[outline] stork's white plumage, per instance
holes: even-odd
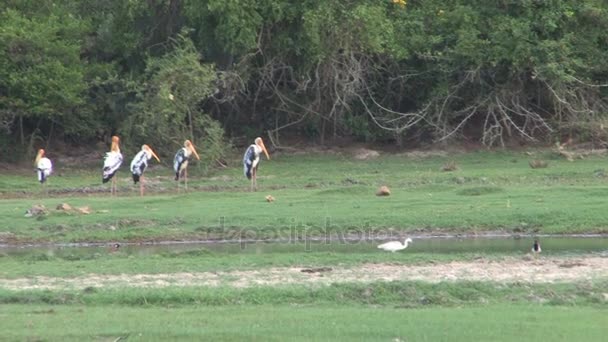
[[[51,160],[45,157],[45,149],[40,149],[37,154],[35,161],[35,163],[37,170],[38,180],[41,184],[45,183],[47,177],[51,176],[53,169]]]
[[[141,151],[136,154],[131,163],[130,168],[132,174],[133,180],[135,184],[140,183],[140,195],[143,196],[144,194],[144,180],[143,175],[148,165],[148,161],[153,157],[159,162],[160,162],[159,158],[155,153],[148,145],[144,144],[142,147]]]
[[[114,176],[120,167],[123,161],[123,157],[120,151],[119,144],[120,138],[114,135],[112,138],[111,152],[107,152],[104,160],[104,164],[102,172],[102,182],[106,183],[112,179],[111,194],[116,194],[116,185]]]
[[[382,244],[377,247],[377,248],[382,249],[386,251],[395,252],[399,250],[402,250],[408,247],[408,244],[412,242],[412,238],[406,238],[403,244],[399,241],[393,241]]]
[[[194,146],[190,140],[186,140],[184,143],[184,147],[179,149],[176,154],[174,158],[174,162],[175,180],[178,181],[177,185],[179,190],[179,181],[183,174],[185,185],[185,190],[187,190],[187,168],[190,157],[194,154],[199,161],[200,157],[197,152]]]
[[[244,155],[243,160],[244,173],[247,178],[251,180],[251,191],[257,190],[257,171],[260,160],[260,156],[262,152],[266,155],[267,159],[270,159],[269,155],[263,142],[262,138],[259,137],[255,139],[254,144],[250,145],[246,151]]]

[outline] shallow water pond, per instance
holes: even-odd
[[[387,253],[376,248],[378,244],[396,239],[373,240],[348,240],[335,238],[325,240],[269,242],[240,241],[220,242],[203,242],[148,244],[122,244],[117,248],[123,253],[136,256],[160,254],[167,255],[199,254],[203,251],[212,254],[265,254],[310,252],[351,253],[363,254],[368,253]],[[495,237],[469,238],[422,237],[414,239],[407,249],[398,253],[434,253],[439,254],[462,253],[497,254],[524,254],[530,251],[534,238],[530,237],[514,238]],[[608,255],[608,236],[594,236],[592,237],[547,237],[539,238],[542,248],[542,255],[593,253]],[[105,245],[89,245],[9,247],[0,247],[0,255],[19,257],[27,257],[33,255],[45,255],[63,258],[68,257],[81,258],[98,253],[112,251],[112,244]]]

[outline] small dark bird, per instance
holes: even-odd
[[[117,252],[119,250],[120,246],[120,244],[119,243],[115,243],[113,244],[109,247],[109,251],[112,252]]]
[[[542,251],[541,248],[540,244],[538,240],[539,239],[535,239],[531,251],[533,253],[538,254]]]

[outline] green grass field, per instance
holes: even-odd
[[[36,184],[33,174],[3,175],[0,179],[0,215],[3,221],[0,238],[6,242],[81,242],[122,240],[135,241],[228,238],[278,238],[295,229],[309,235],[322,235],[326,233],[354,233],[369,229],[426,232],[467,232],[500,231],[520,233],[587,233],[607,231],[608,213],[604,208],[608,190],[603,157],[592,157],[572,162],[556,158],[549,160],[549,168],[532,170],[528,165],[529,156],[523,153],[484,152],[441,157],[416,158],[394,155],[366,161],[355,160],[337,155],[307,155],[293,156],[276,154],[271,161],[263,161],[260,172],[259,192],[251,193],[236,159],[228,169],[215,170],[208,176],[197,175],[195,168],[191,173],[190,192],[178,194],[169,169],[157,167],[148,174],[150,193],[144,198],[138,197],[136,188],[130,184],[126,167],[118,174],[121,195],[111,199],[100,184],[98,175],[89,169],[59,169],[49,182],[48,195]],[[89,205],[94,211],[89,216],[57,212],[53,209],[63,201],[75,206]],[[39,202],[51,210],[51,215],[36,218],[24,218],[25,210]],[[449,160],[457,160],[460,169],[453,172],[442,172],[440,167]],[[391,197],[377,197],[373,194],[380,185],[388,185],[392,191]],[[264,198],[269,193],[277,200],[268,204]],[[550,152],[537,152],[546,159],[553,158]]]
[[[541,307],[534,305],[496,305],[479,307],[419,309],[319,306],[270,306],[266,305],[215,307],[194,306],[178,307],[67,306],[30,305],[3,305],[0,309],[0,335],[8,340],[76,341],[88,340],[105,341],[116,341],[120,338],[131,341],[203,340],[214,341],[383,341],[523,341],[538,340],[561,341],[604,341],[607,322],[606,310],[587,307]]]
[[[115,340],[120,337],[130,340],[216,340],[226,341],[249,340],[312,340],[445,341],[491,340],[496,341],[517,341],[534,339],[599,341],[603,339],[608,318],[606,305],[600,294],[606,283],[528,285],[524,284],[500,285],[470,282],[433,284],[419,283],[380,282],[369,284],[344,284],[312,289],[302,286],[280,287],[261,287],[241,290],[224,288],[187,288],[104,290],[89,289],[76,292],[28,291],[24,292],[0,291],[0,337],[9,340]]]
[[[551,283],[459,280],[435,283],[420,281],[361,281],[325,284],[282,284],[280,279],[271,285],[242,287],[220,284],[216,286],[116,287],[104,286],[103,275],[120,275],[129,279],[142,275],[232,271],[237,272],[262,272],[272,269],[327,266],[347,269],[365,265],[408,267],[414,265],[449,266],[451,262],[499,262],[506,258],[512,266],[565,268],[570,273],[584,267],[588,256],[601,259],[604,254],[561,253],[548,247],[539,259],[526,259],[529,241],[524,240],[521,249],[490,250],[471,252],[464,249],[438,254],[416,244],[401,253],[383,253],[370,244],[333,244],[309,252],[304,246],[276,245],[268,252],[237,244],[220,250],[204,246],[146,252],[126,244],[116,252],[104,246],[85,249],[41,249],[25,252],[0,250],[0,280],[14,281],[50,277],[69,280],[75,277],[100,276],[98,287],[30,290],[0,287],[0,340],[62,341],[173,340],[262,341],[317,340],[440,341],[604,340],[608,324],[606,277]],[[608,233],[608,212],[604,209],[608,191],[602,156],[568,162],[542,150],[531,156],[522,152],[486,152],[424,157],[388,155],[363,162],[341,154],[272,155],[272,161],[262,161],[258,192],[250,193],[236,156],[230,167],[202,175],[196,168],[191,169],[190,192],[178,194],[169,168],[155,167],[149,173],[149,195],[140,199],[124,168],[118,176],[119,197],[110,198],[96,169],[60,165],[44,191],[37,185],[32,171],[16,171],[0,176],[0,244],[95,242],[99,243],[202,239],[281,239],[385,233],[405,234],[498,232],[520,234]],[[88,215],[58,211],[53,208],[65,202],[75,206],[90,206],[94,212]],[[51,213],[38,217],[24,217],[25,210],[41,202]],[[533,169],[528,166],[528,159],[548,159],[549,168]],[[442,164],[455,159],[460,169],[452,172],[440,171]],[[387,184],[393,193],[388,197],[375,197],[377,187]],[[605,238],[590,243],[601,251]],[[270,203],[263,198],[270,193],[277,201]]]

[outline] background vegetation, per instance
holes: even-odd
[[[404,7],[389,0],[307,1],[260,0],[80,0],[4,0],[0,16],[0,159],[8,160],[31,154],[36,147],[59,143],[86,145],[108,141],[110,134],[122,134],[125,144],[134,146],[148,141],[163,154],[170,154],[186,136],[208,147],[208,159],[221,157],[225,138],[249,138],[266,133],[277,147],[287,132],[327,145],[344,136],[399,145],[466,139],[496,146],[514,141],[551,141],[570,134],[585,140],[604,142],[608,68],[604,47],[608,44],[608,6],[603,0],[527,0],[490,2],[474,0],[409,0]]]

